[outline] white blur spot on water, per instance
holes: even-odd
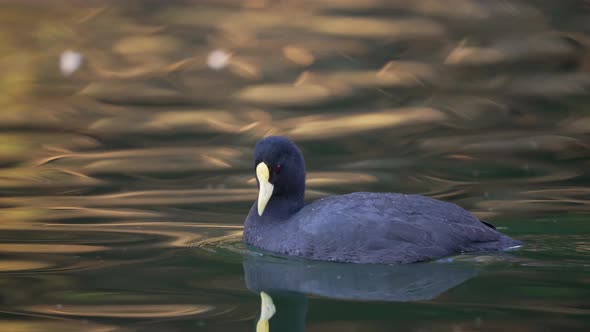
[[[207,58],[207,66],[215,70],[219,70],[227,66],[228,63],[230,58],[231,58],[231,54],[228,53],[222,50],[215,50],[211,52],[210,52]]]
[[[69,50],[67,50],[61,53],[60,60],[60,68],[62,75],[66,76],[70,75],[80,68],[82,61],[82,56],[80,53]]]
[[[435,263],[452,263],[454,262],[454,258],[450,257],[446,257],[448,258],[443,258],[435,261]]]
[[[516,246],[512,246],[504,249],[504,251],[510,251],[518,249],[524,246],[522,245],[514,245]]]

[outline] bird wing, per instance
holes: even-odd
[[[298,213],[299,230],[303,235],[300,249],[308,255],[325,255],[331,252],[339,256],[353,257],[363,252],[383,252],[383,255],[398,256],[402,259],[416,259],[420,257],[444,256],[458,251],[467,250],[474,243],[497,241],[502,235],[484,224],[465,210],[455,205],[420,196],[393,194],[356,193],[348,195],[326,197],[311,204]]]

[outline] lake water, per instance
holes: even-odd
[[[260,308],[259,290],[269,290],[278,311],[269,323],[272,331],[590,331],[590,5],[588,1],[435,1],[334,1],[207,0],[203,1],[51,1],[2,1],[0,9],[0,331],[254,331]],[[249,251],[241,242],[242,223],[256,195],[251,155],[254,142],[268,134],[288,135],[300,145],[309,168],[307,199],[356,191],[390,191],[422,194],[456,203],[527,244],[519,250],[503,254],[464,255],[436,262],[407,266],[355,266],[280,259]]]

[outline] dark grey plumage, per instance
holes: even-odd
[[[304,166],[290,165],[286,169],[290,174],[282,174],[274,178],[280,188],[292,188],[294,193],[284,190],[271,198],[262,216],[257,215],[255,202],[245,222],[244,238],[246,243],[270,251],[286,255],[304,257],[309,259],[357,263],[409,263],[423,261],[465,252],[503,250],[523,244],[499,232],[456,205],[422,196],[390,193],[369,193],[361,192],[337,196],[328,196],[303,207],[300,185],[292,184],[289,179],[301,179],[299,172],[304,172]],[[255,152],[255,160],[262,160],[271,165],[278,160],[293,160],[292,154],[300,154],[299,150],[289,141],[281,137],[269,137],[258,143]]]

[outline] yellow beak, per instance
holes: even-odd
[[[268,166],[264,162],[260,162],[256,168],[256,174],[259,184],[259,190],[257,204],[257,210],[260,217],[272,195],[274,187],[269,181],[270,174]]]

